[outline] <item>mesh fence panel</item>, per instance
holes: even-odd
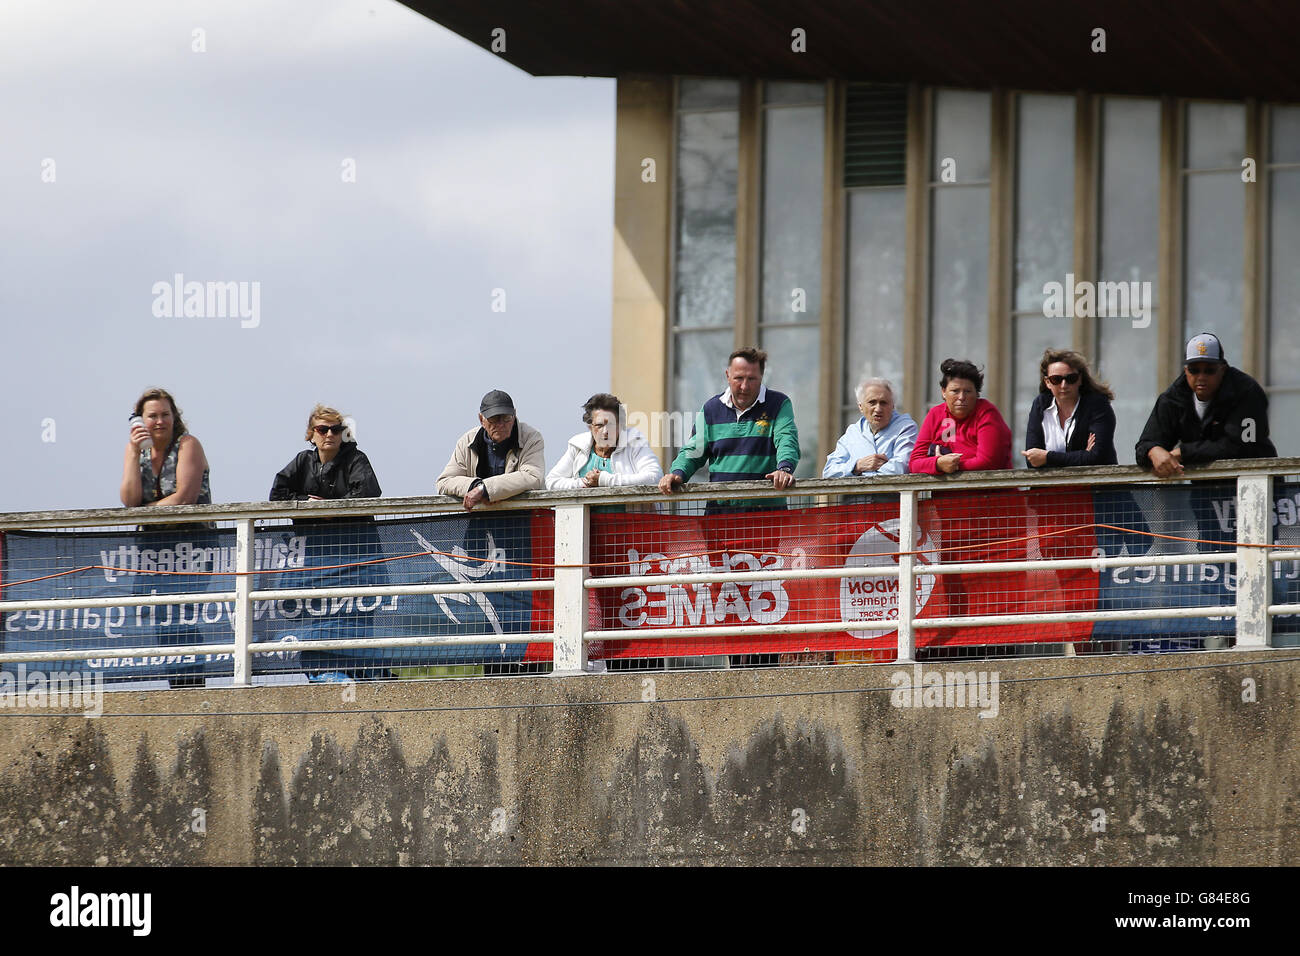
[[[456,643],[388,648],[282,651],[259,654],[255,671],[303,671],[310,680],[378,679],[542,672],[549,669],[549,645],[520,642],[519,637],[552,631],[551,603],[546,593],[523,588],[480,593],[453,589],[435,594],[341,595],[314,598],[278,597],[254,601],[255,639],[291,645],[299,641],[425,638],[454,639]],[[255,578],[255,591],[339,588],[398,588],[414,585],[468,585],[552,580],[553,518],[548,510],[494,513],[427,515],[375,520],[302,522],[258,531],[258,549],[272,559]]]
[[[1286,476],[1275,479],[1272,527],[1274,543],[1281,546],[1279,550],[1300,551],[1300,476]],[[1273,603],[1300,605],[1300,560],[1288,559],[1270,562]],[[1300,614],[1280,614],[1273,619],[1273,646],[1300,647]]]
[[[254,600],[253,640],[283,646],[253,654],[253,673],[258,681],[380,679],[395,677],[549,671],[550,645],[514,642],[524,636],[552,631],[550,596],[533,590],[509,588],[490,594],[458,590],[456,584],[551,581],[554,518],[548,510],[479,515],[427,515],[375,521],[345,519],[263,523],[253,538],[253,590],[274,591],[334,588],[381,588],[432,584],[448,586],[444,594],[276,596]],[[64,608],[5,612],[3,649],[9,653],[146,647],[156,652],[144,656],[26,665],[25,670],[56,667],[99,672],[109,681],[165,680],[175,687],[227,682],[234,673],[231,652],[179,653],[168,649],[195,644],[234,646],[235,528],[197,525],[143,532],[131,527],[5,533],[0,580],[5,600],[101,599],[194,594],[194,600],[132,607]],[[437,646],[299,651],[292,646],[301,641],[363,640],[413,637],[453,638],[460,643]]]
[[[1206,556],[1236,549],[1236,489],[1232,479],[1158,484],[981,489],[956,487],[917,495],[912,605],[918,660],[1062,653],[1147,653],[1233,646],[1236,622],[1230,613],[1169,616],[1168,609],[1230,608],[1236,601],[1235,562]],[[591,510],[586,629],[610,632],[587,647],[595,669],[707,668],[892,661],[897,657],[900,517],[898,494],[882,493],[723,502],[669,500],[643,505],[595,507]],[[254,590],[253,640],[276,645],[252,656],[258,682],[546,673],[552,666],[555,516],[549,508],[379,518],[259,522],[253,538]],[[0,538],[0,584],[4,601],[157,598],[141,607],[47,608],[4,612],[1,633],[5,652],[148,648],[137,658],[101,658],[45,665],[101,673],[110,681],[150,679],[180,686],[229,681],[233,671],[236,529],[229,524],[172,526],[145,532],[129,527],[5,532]],[[1300,481],[1291,477],[1274,481],[1272,544],[1300,551]],[[1300,603],[1300,560],[1271,560],[1272,604]],[[439,593],[301,595],[302,589],[402,589],[437,584]],[[301,649],[300,642],[413,640],[418,646]],[[1300,613],[1274,618],[1275,645],[1300,645]],[[737,573],[735,582],[653,581],[656,576]],[[1137,620],[1052,620],[1048,615],[1135,612]],[[840,579],[816,573],[867,567],[872,574]],[[203,654],[173,651],[190,644],[218,645]],[[602,585],[599,580],[629,576],[653,579]],[[1077,567],[1032,567],[1047,560],[1076,562]],[[501,587],[491,593],[468,591],[478,583]]]
[[[1236,600],[1233,562],[1196,560],[1196,555],[1235,550],[1235,484],[1230,480],[1156,485],[1006,489],[952,489],[918,496],[913,607],[918,659],[979,656],[1181,650],[1231,646],[1235,627],[1232,616],[1178,617],[1099,622],[1042,620],[1042,615],[1231,606]],[[730,666],[894,660],[899,587],[897,575],[845,579],[797,580],[778,576],[776,581],[595,587],[589,606],[591,627],[635,633],[646,629],[826,623],[825,630],[785,635],[731,635],[609,640],[591,651],[613,667]],[[598,514],[591,519],[593,576],[846,568],[865,565],[898,569],[899,508],[896,495],[875,494],[825,500],[791,499],[787,508],[743,509],[679,502],[671,513]],[[1049,561],[1080,562],[1080,567],[982,569],[980,565]],[[1099,558],[1148,558],[1133,567],[1102,567]],[[927,619],[972,620],[959,627],[926,627]],[[1016,623],[986,620],[1011,614],[1032,618]],[[954,564],[978,565],[954,574],[942,570]],[[865,621],[877,627],[847,627]]]
[[[209,524],[188,524],[142,531],[132,527],[5,532],[0,576],[5,600],[127,599],[158,595],[194,595],[183,603],[15,611],[4,614],[4,651],[27,652],[148,647],[155,652],[137,657],[29,663],[26,668],[101,673],[109,681],[165,678],[175,687],[201,685],[206,677],[231,676],[234,662],[227,653],[198,654],[168,651],[186,644],[234,644],[231,618],[234,603],[211,595],[233,590],[234,548],[233,531]]]

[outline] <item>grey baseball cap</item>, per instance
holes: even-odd
[[[1213,333],[1203,332],[1194,336],[1187,342],[1184,365],[1196,362],[1226,363],[1221,343]]]
[[[517,415],[512,398],[503,390],[491,390],[483,398],[480,405],[480,414],[487,419],[500,415]]]

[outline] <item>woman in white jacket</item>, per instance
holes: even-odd
[[[546,490],[571,490],[597,487],[639,485],[655,485],[662,476],[662,467],[644,435],[635,428],[619,429],[620,401],[609,393],[598,393],[587,400],[583,407],[583,420],[589,428],[570,439],[564,455],[548,474],[546,480]]]

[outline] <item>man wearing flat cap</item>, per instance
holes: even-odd
[[[512,398],[504,391],[492,390],[485,395],[480,405],[479,424],[460,437],[449,461],[437,481],[437,493],[462,498],[466,511],[479,505],[501,501],[530,490],[539,490],[544,487],[545,459],[543,438],[538,431],[518,420]]]
[[[1227,459],[1276,457],[1276,449],[1269,438],[1268,399],[1260,385],[1246,373],[1228,365],[1220,341],[1213,333],[1203,332],[1191,337],[1186,346],[1183,374],[1158,398],[1135,449],[1137,463],[1162,478],[1175,477],[1183,473],[1183,466]]]

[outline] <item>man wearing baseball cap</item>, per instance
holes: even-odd
[[[1184,466],[1224,459],[1275,457],[1277,452],[1269,437],[1267,396],[1258,383],[1246,373],[1228,365],[1221,343],[1214,334],[1202,331],[1187,342],[1183,373],[1159,396],[1135,449],[1138,465],[1152,468],[1159,478],[1175,477],[1181,474]]]
[[[449,461],[437,481],[437,493],[462,498],[466,510],[472,510],[476,505],[504,500],[526,491],[543,489],[545,465],[544,441],[538,431],[518,420],[511,396],[501,390],[491,390],[484,396],[480,405],[479,424],[460,437]]]

